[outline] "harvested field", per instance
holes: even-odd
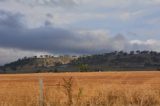
[[[114,72],[80,73],[51,73],[29,74],[4,74],[0,75],[0,106],[40,106],[39,91],[39,79],[43,80],[43,91],[44,96],[43,105],[46,106],[160,106],[160,72],[156,71],[148,72],[135,72]]]

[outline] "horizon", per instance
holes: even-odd
[[[159,28],[160,20],[160,16],[158,13],[160,10],[160,0],[118,0],[103,0],[99,1],[95,0],[34,0],[25,1],[27,0],[0,0],[0,65],[13,61],[26,56],[50,55],[83,55],[100,54],[115,51],[129,51],[144,50],[155,51],[160,52],[160,32]]]
[[[20,59],[21,60],[29,58],[48,58],[45,56],[49,56],[49,58],[52,57],[59,57],[64,56],[75,57],[79,58],[80,57],[88,56],[101,55],[108,53],[114,53],[119,54],[117,53],[122,53],[133,54],[131,53],[136,54],[141,54],[143,52],[149,52],[147,53],[155,52],[160,54],[160,52],[154,51],[145,50],[141,51],[140,50],[136,50],[134,51],[115,51],[102,53],[96,54],[89,54],[83,55],[85,54],[81,55],[76,55],[68,54],[60,55],[46,54],[41,54],[29,56],[26,55],[26,56],[16,59],[12,61],[7,62],[9,63],[0,64],[0,66],[5,66],[3,65],[9,64],[13,62],[18,61]]]

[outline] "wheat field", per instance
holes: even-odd
[[[104,72],[82,73],[47,73],[25,74],[4,74],[0,75],[0,106],[58,106],[160,106],[160,72],[156,71],[148,72],[140,72]],[[43,81],[43,101],[40,101],[40,90],[39,81],[41,78]]]

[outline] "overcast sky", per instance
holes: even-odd
[[[128,51],[133,50],[149,50],[160,51],[160,0],[0,0],[0,65],[17,59],[26,56],[30,56],[44,54],[89,54],[109,52],[111,51],[120,50]]]

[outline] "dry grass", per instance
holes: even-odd
[[[38,74],[29,74],[7,75],[9,74],[4,75],[0,75],[0,106],[39,106],[39,78],[43,79],[44,83],[44,105],[47,106],[160,106],[160,72],[109,72],[107,73],[60,73],[54,74],[50,73]]]

